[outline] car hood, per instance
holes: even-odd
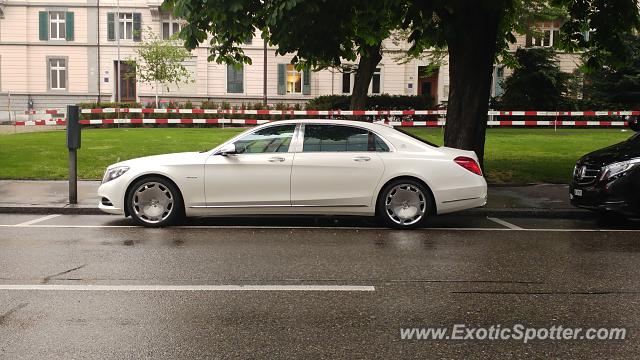
[[[204,163],[204,159],[209,155],[208,153],[192,152],[183,152],[179,153],[173,153],[136,158],[124,161],[112,165],[109,167],[122,166],[138,166],[142,165],[146,166],[163,165],[183,165],[197,163]]]
[[[633,158],[640,157],[640,134],[635,134],[627,140],[622,142],[590,153],[583,156],[578,162],[578,164],[587,164],[599,166],[603,166],[615,162],[624,161]]]

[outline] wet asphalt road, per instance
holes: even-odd
[[[302,218],[196,219],[179,228],[143,229],[115,216],[55,216],[1,214],[0,219],[0,285],[61,285],[66,290],[0,289],[0,358],[64,359],[79,358],[387,358],[451,358],[474,359],[505,358],[639,358],[640,345],[640,222],[603,223],[591,218],[577,220],[510,218],[491,219],[471,216],[453,216],[434,219],[427,230],[400,231],[377,228],[368,218]],[[400,327],[514,325],[519,323],[534,327],[561,325],[568,327],[627,327],[628,339],[609,341],[536,341],[526,344],[516,341],[432,341],[400,339]],[[231,291],[204,289],[212,285],[268,285],[267,290]],[[313,285],[330,285],[330,291],[290,291]],[[201,289],[193,291],[170,291],[171,287],[189,285]],[[86,285],[109,285],[111,290],[87,291]],[[165,290],[141,291],[137,286],[159,285]],[[85,290],[69,290],[72,284]]]

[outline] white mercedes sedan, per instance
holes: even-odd
[[[377,216],[385,226],[396,228],[411,228],[420,226],[430,216],[483,206],[487,199],[487,185],[474,152],[436,146],[385,125],[343,120],[285,120],[266,124],[250,129],[209,151],[180,153],[152,156],[123,161],[108,167],[98,191],[100,199],[99,208],[108,213],[130,216],[142,226],[156,227],[174,224],[184,217],[242,215],[346,215]]]

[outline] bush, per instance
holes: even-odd
[[[434,100],[428,95],[407,96],[403,95],[393,95],[383,94],[379,95],[368,96],[366,109],[354,109],[357,110],[399,110],[420,109],[418,110],[430,109],[434,107]],[[350,110],[351,95],[329,95],[315,98],[309,101],[306,106],[307,109],[320,110]]]

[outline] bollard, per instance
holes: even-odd
[[[71,105],[67,105],[67,112],[66,128],[67,140],[67,145],[69,152],[69,204],[77,204],[77,149],[79,149],[81,144],[81,129],[79,121],[80,119],[80,110],[79,106]]]

